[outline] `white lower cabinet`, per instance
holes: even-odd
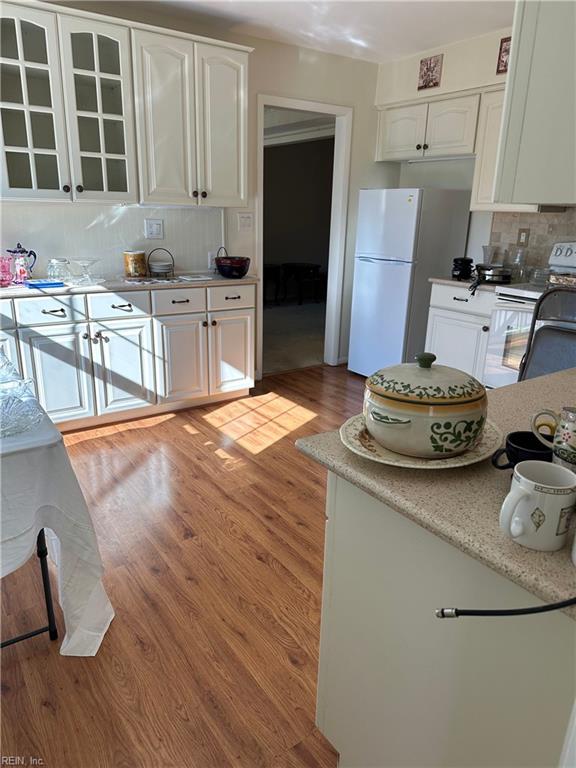
[[[163,402],[208,396],[207,329],[206,313],[158,317],[154,319],[154,334],[156,381],[159,401]]]
[[[0,330],[0,349],[21,374],[21,366],[19,356],[15,330]]]
[[[107,414],[150,405],[156,403],[155,386],[154,357],[152,339],[152,319],[115,320],[90,324],[93,345],[92,350],[97,410],[98,414]]]
[[[489,332],[489,319],[484,316],[463,313],[431,307],[429,313],[426,343],[426,351],[436,355],[437,363],[453,367],[465,371],[481,381],[483,377]]]
[[[37,396],[40,403],[54,422],[91,417],[95,415],[92,375],[91,346],[87,323],[79,324],[48,325],[36,327],[22,328],[18,331],[24,376],[32,378],[35,382]]]
[[[209,380],[210,394],[219,394],[252,387],[254,383],[254,309],[245,309],[239,311],[208,313],[209,331]]]

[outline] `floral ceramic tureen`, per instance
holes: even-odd
[[[376,441],[388,449],[401,454],[425,458],[448,458],[464,452],[475,445],[482,433],[486,419],[487,407],[486,391],[481,383],[463,371],[442,365],[433,365],[436,356],[428,352],[416,356],[417,362],[398,365],[380,370],[367,379],[364,401],[364,415],[367,429]]]

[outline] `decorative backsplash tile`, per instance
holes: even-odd
[[[530,233],[527,248],[527,263],[532,266],[544,266],[548,263],[548,259],[553,244],[557,242],[576,240],[576,208],[569,208],[563,213],[495,213],[493,217],[490,244],[499,246],[504,249],[517,245],[518,229],[529,229]]]

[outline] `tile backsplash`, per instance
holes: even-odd
[[[567,208],[566,212],[560,213],[493,213],[490,243],[505,248],[516,245],[519,229],[530,229],[527,258],[527,263],[532,266],[546,266],[553,243],[576,240],[576,208]]]
[[[155,247],[168,248],[174,256],[177,271],[206,271],[208,267],[208,252],[215,250],[222,244],[224,235],[222,209],[212,208],[160,208],[88,203],[69,204],[63,203],[37,204],[10,201],[2,204],[0,228],[0,244],[3,251],[15,247],[17,241],[38,254],[38,261],[34,273],[38,277],[44,276],[49,258],[98,258],[99,262],[93,271],[107,278],[123,274],[123,251],[138,249],[148,253]],[[164,239],[144,239],[144,222],[145,218],[164,220]],[[73,271],[80,271],[71,264]]]

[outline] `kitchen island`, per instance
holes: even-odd
[[[567,548],[555,553],[534,552],[518,545],[499,531],[499,510],[510,484],[511,472],[495,470],[488,460],[465,468],[435,471],[401,469],[379,465],[351,454],[341,443],[337,431],[299,440],[298,449],[328,468],[327,518],[317,714],[318,727],[340,753],[340,767],[349,768],[400,766],[495,766],[499,768],[558,765],[576,691],[576,612],[570,610],[528,617],[436,619],[435,608],[516,608],[564,599],[576,595],[576,571]],[[576,397],[576,369],[489,392],[489,417],[504,433],[529,428],[531,415],[541,408],[558,409]]]

